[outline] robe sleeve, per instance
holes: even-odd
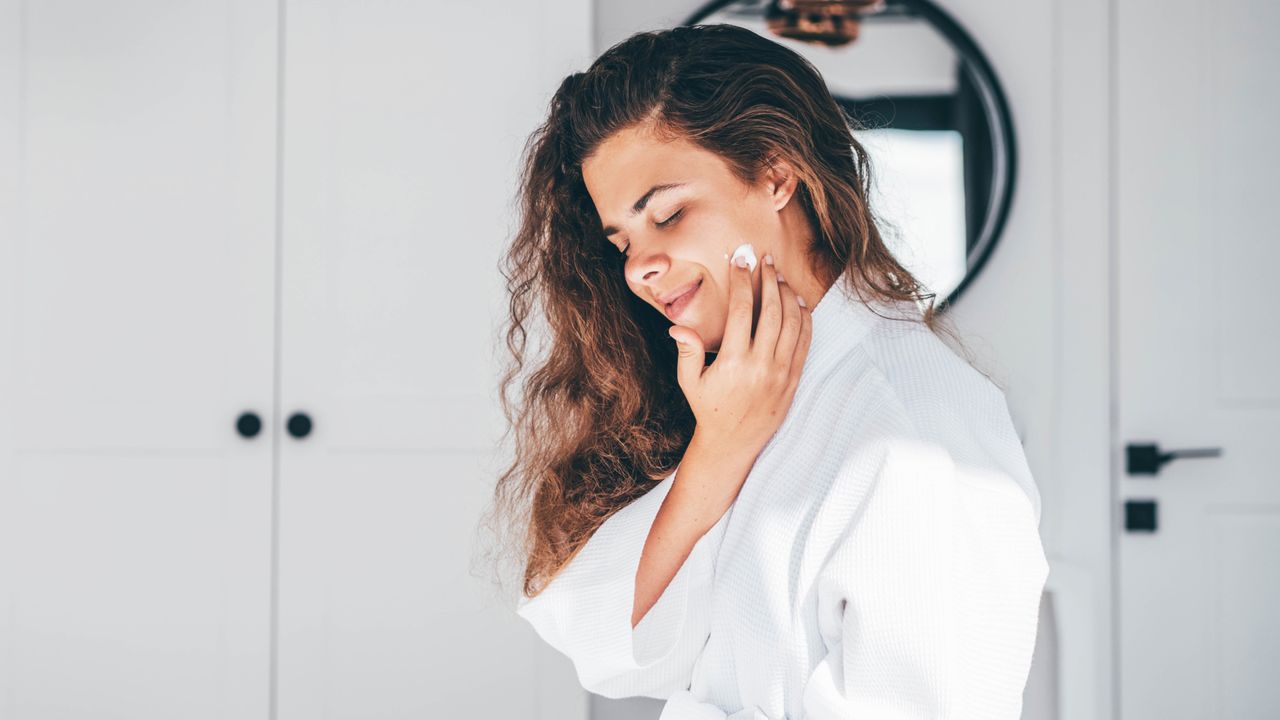
[[[663,593],[633,629],[631,623],[639,561],[652,524],[676,477],[675,471],[648,492],[609,517],[595,532],[574,558],[532,599],[520,596],[516,612],[532,624],[543,640],[571,659],[584,689],[609,698],[645,696],[665,699],[690,685],[693,667],[710,633],[710,601],[715,559],[728,516],[728,511],[700,538]]]
[[[1036,637],[1040,599],[1049,569],[1038,532],[1039,496],[1027,472],[1024,487],[993,464],[980,468],[956,464],[945,448],[914,440],[887,452],[869,498],[827,559],[818,579],[818,613],[825,654],[806,680],[802,701],[806,718],[817,720],[863,717],[883,720],[1018,719]]]

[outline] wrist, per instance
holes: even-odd
[[[711,457],[715,457],[721,462],[728,462],[735,466],[744,466],[749,469],[762,448],[749,443],[744,443],[737,439],[715,433],[707,430],[700,426],[696,426],[689,444],[690,449],[699,454],[704,453]]]
[[[743,447],[734,448],[716,436],[698,433],[696,429],[680,464],[669,497],[689,523],[703,531],[710,528],[734,502],[754,463],[756,454]]]

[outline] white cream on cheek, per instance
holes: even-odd
[[[749,271],[753,272],[757,265],[757,258],[753,246],[749,243],[743,243],[734,250],[733,254],[729,259],[731,264],[734,263],[739,256],[745,257]]]

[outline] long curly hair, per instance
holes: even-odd
[[[510,532],[506,546],[522,566],[524,596],[534,597],[609,516],[648,491],[676,468],[691,438],[696,420],[676,380],[677,350],[666,331],[671,322],[629,290],[623,272],[624,258],[608,243],[582,177],[581,164],[613,133],[643,123],[665,137],[682,137],[720,156],[741,181],[754,184],[770,158],[784,157],[799,175],[796,193],[812,227],[812,245],[806,250],[811,269],[830,286],[848,268],[853,292],[894,301],[912,300],[925,306],[923,321],[936,332],[938,319],[932,297],[887,249],[867,200],[871,179],[868,155],[851,132],[859,127],[831,95],[817,68],[799,54],[752,31],[732,25],[698,25],[638,33],[606,50],[587,70],[566,76],[551,100],[547,119],[531,135],[522,154],[517,231],[503,262],[510,302],[504,341],[513,358],[501,379],[500,402],[516,442],[514,459],[497,482],[492,510],[500,533]],[[544,319],[544,347],[531,353],[526,322]],[[509,395],[517,383],[522,390],[517,403]]]

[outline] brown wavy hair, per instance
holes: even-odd
[[[932,297],[887,249],[868,203],[871,177],[868,155],[852,134],[857,124],[834,99],[817,69],[800,54],[749,30],[731,25],[697,25],[638,33],[606,50],[587,70],[566,76],[551,100],[548,118],[531,135],[523,151],[518,195],[519,226],[503,262],[510,307],[504,338],[512,360],[501,380],[500,401],[516,441],[514,460],[496,483],[493,511],[499,532],[514,532],[510,555],[523,565],[523,595],[535,596],[610,515],[648,491],[674,470],[690,440],[696,421],[676,380],[677,351],[667,332],[671,322],[629,290],[622,270],[625,259],[607,241],[580,172],[583,162],[613,133],[642,123],[666,138],[682,137],[720,156],[744,183],[755,183],[770,158],[784,157],[799,175],[796,193],[811,224],[810,267],[829,287],[846,268],[857,295],[926,304],[923,320],[935,332],[939,324]],[[527,321],[545,318],[545,356],[529,357]],[[509,395],[518,379],[523,392],[514,404]]]

